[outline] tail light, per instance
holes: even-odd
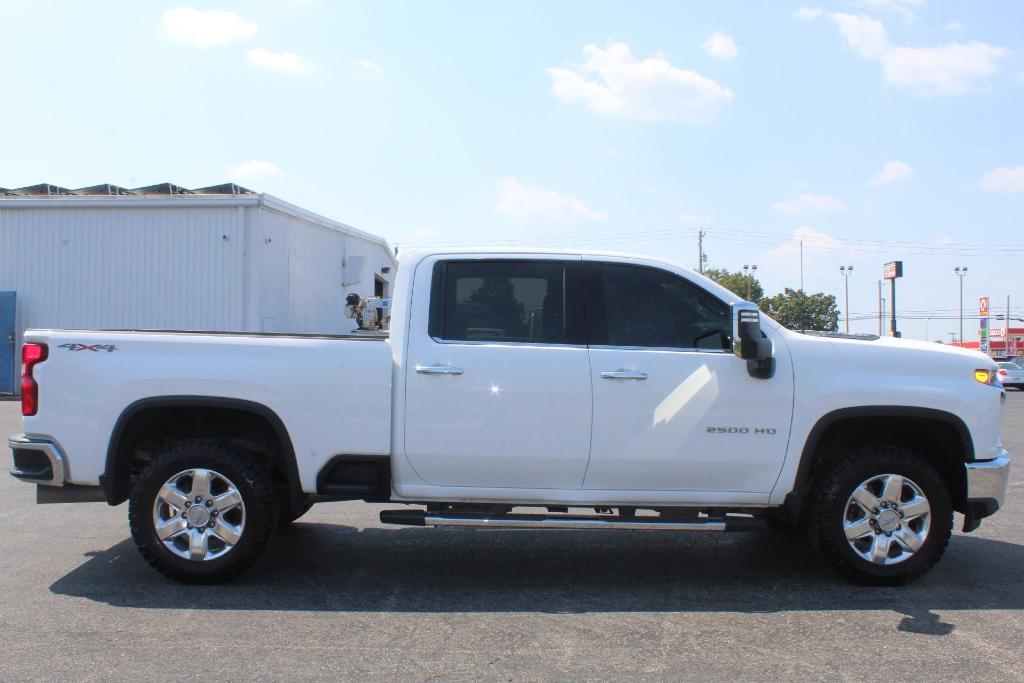
[[[21,388],[22,412],[23,416],[32,416],[36,414],[38,409],[38,385],[33,376],[34,366],[47,359],[48,353],[48,348],[45,344],[25,343],[22,349],[22,365]]]

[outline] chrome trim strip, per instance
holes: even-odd
[[[999,454],[996,458],[989,460],[969,462],[965,463],[967,479],[967,500],[995,500],[1001,508],[1005,501],[1008,484],[1011,461],[1011,457],[1005,449],[1000,449]]]
[[[734,355],[730,349],[711,349],[695,348],[640,346],[589,345],[581,344],[545,342],[523,342],[496,340],[451,340],[434,337],[429,337],[433,342],[442,345],[493,346],[524,347],[542,347],[605,350],[642,351],[689,353],[701,353]]]
[[[429,337],[433,342],[441,345],[496,346],[523,347],[539,347],[572,348],[585,350],[589,347],[583,344],[529,341],[487,340],[452,340],[435,337]]]
[[[65,458],[55,444],[45,440],[33,439],[23,434],[9,436],[8,443],[10,450],[35,450],[43,452],[49,459],[53,475],[52,480],[42,480],[18,476],[19,471],[12,463],[10,474],[21,481],[41,485],[61,487],[65,485],[66,479],[66,473]]]
[[[690,353],[704,353],[715,354],[734,355],[730,349],[714,349],[671,347],[639,346],[592,345],[591,344],[590,349],[603,350],[645,351],[669,352]]]
[[[634,518],[628,521],[595,517],[578,517],[535,515],[515,515],[492,517],[481,517],[433,515],[427,515],[424,519],[425,526],[458,526],[481,527],[576,529],[668,530],[695,531],[726,531],[726,524],[724,520],[715,519],[683,521],[652,518],[648,521],[641,518]]]

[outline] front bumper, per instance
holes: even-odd
[[[969,462],[965,464],[967,488],[964,531],[972,531],[980,525],[980,520],[993,514],[1004,505],[1008,486],[1011,458],[1005,450],[1001,449],[997,457],[990,460]]]

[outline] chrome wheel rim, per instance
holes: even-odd
[[[918,551],[927,539],[930,527],[931,510],[929,501],[919,486],[909,478],[896,474],[883,474],[869,478],[856,487],[847,502],[843,520],[843,530],[850,547],[864,560],[880,565],[892,565],[906,561]]]
[[[240,492],[233,482],[221,473],[209,469],[195,468],[182,471],[169,478],[158,491],[153,507],[153,523],[157,537],[168,550],[179,557],[192,561],[209,561],[224,556],[238,544],[244,532],[246,519],[245,506]]]

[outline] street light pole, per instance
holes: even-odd
[[[840,266],[839,269],[844,279],[845,300],[844,304],[845,324],[845,333],[849,334],[849,308],[848,285],[848,279],[850,274],[851,276],[854,267],[852,266]]]
[[[954,269],[955,274],[958,276],[960,284],[959,288],[960,298],[960,311],[959,315],[960,339],[960,346],[964,346],[963,325],[963,282],[968,270],[967,267],[956,266]]]
[[[752,280],[757,270],[757,265],[749,265],[745,264],[742,269],[747,280],[747,293],[746,300],[750,302],[752,291]]]

